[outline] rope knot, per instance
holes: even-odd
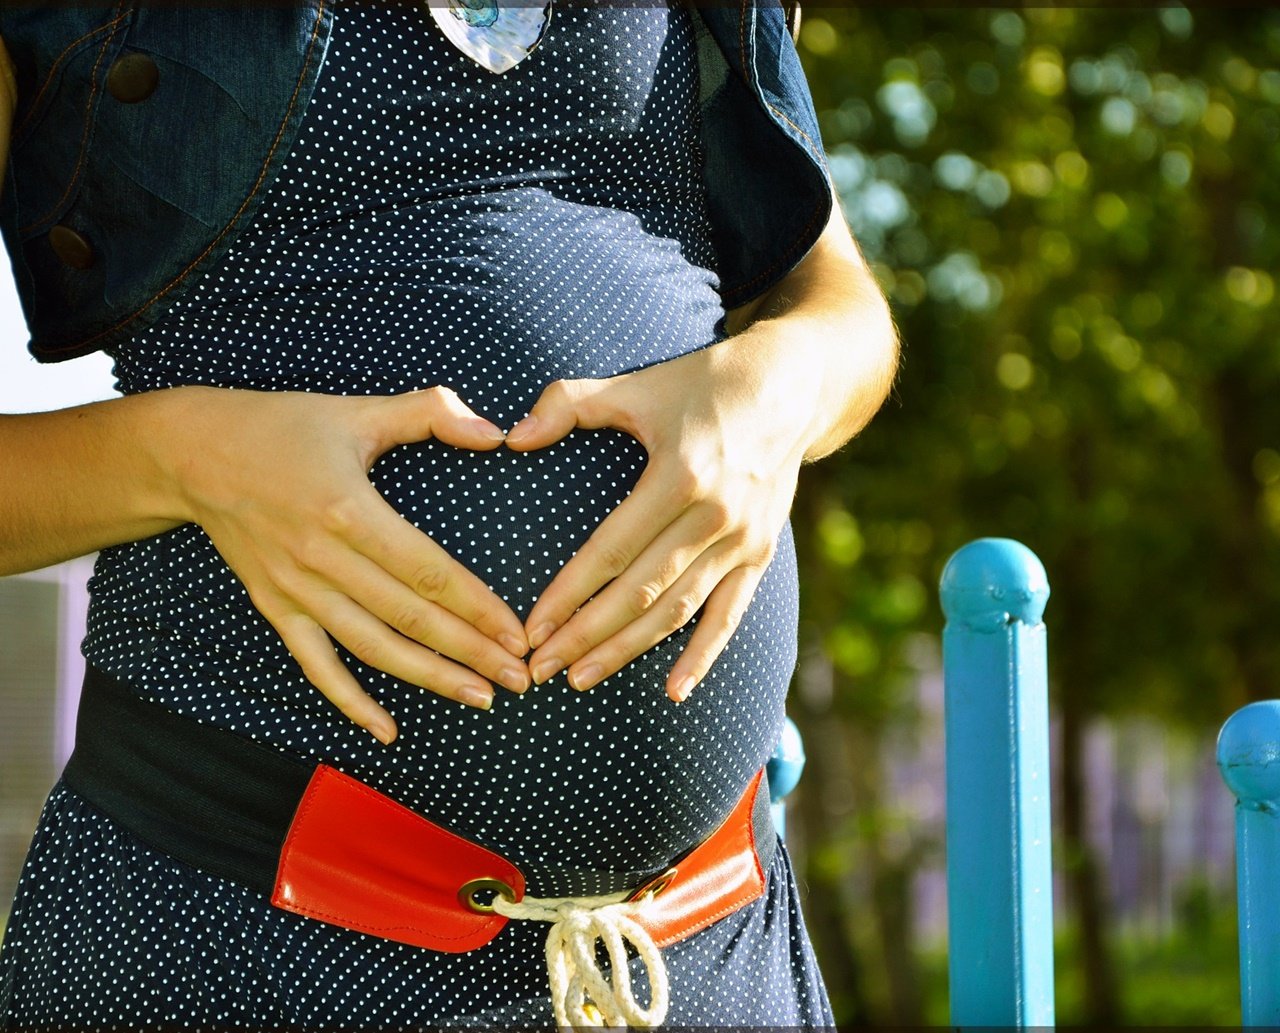
[[[525,898],[517,903],[499,895],[493,902],[493,910],[509,918],[551,922],[545,949],[553,1009],[558,1026],[578,1030],[605,1026],[617,1028],[652,1028],[662,1024],[669,1006],[669,988],[665,963],[650,934],[632,918],[654,897],[651,891],[629,901],[627,891],[602,896],[570,898]],[[642,1008],[633,996],[625,946],[629,941],[644,963],[651,990],[649,1008]],[[613,979],[609,980],[597,961],[596,943],[604,942]]]

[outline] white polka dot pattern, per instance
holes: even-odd
[[[149,329],[115,352],[120,387],[128,393],[194,383],[256,389],[380,395],[445,383],[492,421],[510,427],[555,378],[612,376],[699,349],[724,337],[698,144],[696,48],[691,13],[678,5],[557,7],[545,40],[518,68],[498,77],[472,63],[442,38],[422,4],[345,1],[337,6],[330,50],[296,144],[254,218],[221,263]],[[499,689],[491,712],[474,711],[343,657],[400,724],[400,740],[382,748],[312,688],[202,531],[193,525],[102,552],[94,575],[86,657],[173,710],[329,763],[519,863],[536,895],[596,892],[592,872],[653,873],[712,831],[773,749],[796,656],[797,582],[790,526],[729,646],[686,704],[672,704],[662,688],[698,617],[586,694],[571,690],[562,674],[518,697]],[[25,868],[0,965],[0,1021],[21,1022],[204,1021],[226,1025],[548,1023],[542,925],[511,922],[488,947],[459,956],[424,951],[279,912],[253,893],[152,852],[60,783],[50,797]],[[611,429],[579,432],[538,453],[475,453],[431,442],[390,451],[370,475],[392,506],[483,578],[520,615],[639,477],[647,457],[634,438]],[[673,985],[669,1024],[808,1025],[832,1020],[800,915],[788,855],[777,851],[764,898],[665,951]]]

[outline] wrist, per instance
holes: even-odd
[[[725,351],[720,365],[749,391],[755,413],[766,412],[770,415],[772,436],[799,463],[827,431],[822,406],[825,362],[821,323],[793,313],[784,317],[762,319],[721,344],[732,346]]]
[[[197,386],[181,386],[129,397],[135,404],[133,431],[136,450],[144,459],[139,486],[140,499],[152,515],[181,524],[196,522],[195,488],[199,463],[208,449],[209,433],[208,420],[211,407],[221,399],[226,389]]]
[[[804,387],[795,396],[804,399],[809,420],[803,435],[804,445],[803,462],[815,462],[842,447],[867,425],[888,396],[897,368],[899,345],[889,308],[878,293],[869,293],[840,305],[791,311],[768,322],[782,325],[774,335],[785,346],[784,356],[792,377],[800,376]]]

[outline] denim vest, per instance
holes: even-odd
[[[143,0],[84,0],[77,4],[0,5],[0,31],[16,67],[18,100],[0,210],[0,223],[30,334],[29,350],[41,362],[61,361],[121,343],[161,318],[170,304],[218,261],[248,222],[291,148],[322,66],[331,30],[333,0],[298,0],[292,3],[150,4]],[[810,250],[833,210],[827,167],[809,88],[779,0],[690,0],[697,13],[705,174],[725,308],[740,306],[777,283]]]

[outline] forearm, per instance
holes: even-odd
[[[32,570],[109,546],[158,534],[184,522],[175,489],[176,479],[163,452],[172,427],[182,425],[187,388],[105,401],[47,413],[0,416],[0,575]]]
[[[157,392],[51,412],[25,415],[0,415],[0,576],[35,569],[119,543],[147,537],[180,524],[177,501],[172,496],[159,452],[185,400],[175,392]],[[4,174],[16,91],[11,63],[0,39],[0,185]]]
[[[900,342],[885,298],[849,232],[837,204],[826,231],[803,261],[739,318],[750,320],[736,338],[743,346],[737,350],[743,362],[755,367],[761,397],[774,407],[781,406],[794,413],[810,413],[804,462],[813,462],[839,449],[869,422],[889,394],[897,369]]]

